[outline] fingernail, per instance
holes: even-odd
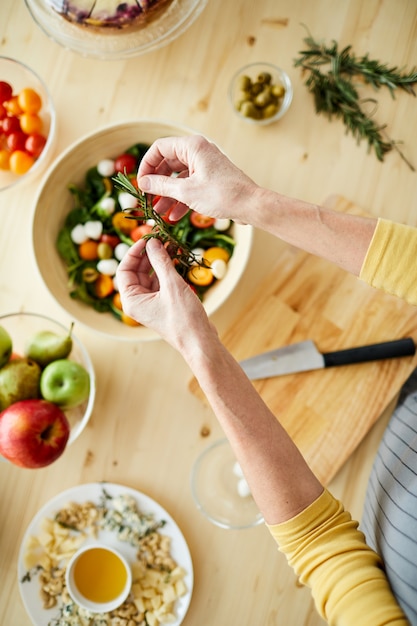
[[[139,178],[138,184],[139,188],[143,191],[147,191],[150,190],[151,187],[149,178],[146,176]]]

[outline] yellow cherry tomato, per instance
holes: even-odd
[[[111,295],[114,290],[114,286],[112,277],[108,275],[100,274],[94,283],[94,291],[98,298],[105,298]]]
[[[17,97],[19,106],[23,112],[32,113],[38,113],[42,106],[42,101],[41,97],[35,89],[29,88],[23,88],[19,93]]]
[[[9,115],[19,117],[22,113],[23,111],[19,104],[18,97],[19,96],[14,96],[5,102],[3,104],[7,111]]]
[[[98,258],[98,242],[93,240],[88,239],[79,245],[78,252],[81,259],[86,260],[94,260]]]
[[[114,305],[117,309],[122,310],[121,297],[119,292],[116,292],[113,297],[112,300],[113,305]]]
[[[202,266],[196,265],[191,268],[188,272],[187,276],[189,281],[194,284],[200,286],[208,286],[213,282],[214,278],[212,271],[208,268]]]
[[[20,117],[20,123],[21,129],[24,133],[28,134],[39,133],[42,131],[43,123],[41,119],[37,114],[29,113],[23,113]]]
[[[32,156],[25,152],[21,150],[15,150],[10,156],[10,170],[14,173],[20,175],[25,174],[33,165],[35,160]]]
[[[11,153],[7,150],[3,149],[1,150],[0,151],[0,169],[3,170],[9,170],[10,168],[10,159]]]
[[[137,220],[129,217],[121,211],[119,211],[112,216],[112,223],[115,229],[125,234],[129,235],[133,229],[135,229],[138,225]]]
[[[215,246],[205,250],[203,254],[203,258],[210,264],[215,260],[222,260],[227,263],[230,257],[230,253],[226,249],[219,246]]]
[[[128,316],[123,312],[122,311],[121,319],[124,324],[131,326],[140,326],[140,323],[139,323],[135,320],[132,318]]]

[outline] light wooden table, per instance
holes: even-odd
[[[305,36],[304,22],[315,37],[353,45],[355,51],[395,65],[412,67],[417,61],[417,6],[414,0],[257,0],[211,0],[197,22],[180,38],[161,50],[127,61],[107,62],[85,59],[49,40],[33,21],[22,0],[0,0],[0,53],[27,62],[45,79],[53,95],[58,115],[57,154],[85,133],[105,124],[135,118],[160,118],[187,125],[215,139],[238,165],[263,185],[318,203],[334,192],[342,194],[371,213],[417,225],[417,176],[393,152],[382,165],[346,134],[341,124],[317,117],[299,72],[292,64]],[[301,588],[263,526],[244,531],[226,531],[213,526],[195,509],[189,486],[190,470],[198,454],[210,443],[223,435],[213,415],[188,391],[189,371],[177,354],[161,341],[139,345],[106,340],[79,327],[76,332],[85,341],[96,367],[98,391],[93,417],[81,438],[52,466],[39,471],[23,470],[8,464],[0,465],[0,623],[4,626],[24,626],[30,623],[20,598],[16,572],[17,555],[24,531],[36,511],[54,495],[74,485],[103,479],[133,487],[159,501],[177,521],[189,544],[195,567],[195,588],[184,626],[215,624],[317,626],[323,623],[316,613],[308,590]],[[34,267],[30,239],[32,202],[39,180],[0,194],[0,313],[22,310],[44,312],[67,324],[68,318],[45,289]],[[229,107],[227,92],[229,80],[239,66],[255,60],[273,61],[287,70],[294,84],[294,101],[289,113],[276,125],[257,129],[238,120]],[[377,446],[389,415],[388,410],[330,485],[356,517],[360,518],[367,479]],[[269,268],[277,253],[273,238],[257,231],[250,263],[232,298],[212,317],[221,332],[229,327],[250,296],[250,285]],[[403,150],[417,167],[417,100],[403,93],[394,100],[381,92],[377,117],[387,124],[392,136],[405,142]]]

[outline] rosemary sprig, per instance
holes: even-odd
[[[355,56],[350,45],[340,51],[337,42],[333,41],[331,46],[316,42],[310,34],[304,39],[307,49],[299,51],[299,57],[294,60],[294,67],[301,67],[307,75],[305,85],[314,98],[316,112],[325,114],[330,119],[334,117],[342,119],[347,131],[355,137],[358,143],[363,140],[367,141],[369,149],[373,149],[378,160],[383,161],[386,154],[394,148],[412,171],[416,171],[399,148],[397,143],[386,134],[386,125],[380,125],[372,119],[372,115],[365,112],[363,105],[369,102],[377,104],[375,99],[361,98],[358,89],[359,83],[353,84],[353,78],[361,79],[363,83],[371,85],[375,90],[386,87],[394,98],[394,90],[399,88],[415,96],[414,85],[417,81],[417,69],[413,68],[410,72],[404,73],[396,67],[391,67],[369,58],[369,54],[359,57]]]
[[[119,172],[112,179],[116,188],[129,193],[138,200],[139,208],[143,213],[144,220],[154,220],[154,225],[151,232],[142,237],[146,239],[156,237],[162,241],[168,248],[171,257],[186,269],[196,264],[201,265],[205,265],[204,261],[196,256],[186,243],[177,239],[161,216],[157,213],[153,207],[150,195],[142,192],[136,188],[125,174]],[[135,216],[126,215],[127,218],[136,219]]]

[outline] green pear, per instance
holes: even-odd
[[[14,403],[21,400],[38,398],[40,393],[40,379],[42,370],[38,363],[30,359],[24,358],[18,358],[10,361],[0,369],[0,412],[9,406]]]
[[[53,361],[66,358],[71,352],[73,343],[71,334],[72,334],[73,323],[67,335],[58,335],[57,333],[47,330],[38,332],[31,338],[26,347],[25,353],[27,357],[37,362],[43,368]]]
[[[4,366],[9,360],[12,352],[12,341],[10,336],[6,329],[0,326],[0,368]]]

